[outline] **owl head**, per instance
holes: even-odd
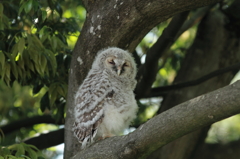
[[[109,74],[120,77],[135,78],[136,74],[136,65],[134,60],[130,53],[126,51],[119,48],[113,47],[112,47],[99,51],[97,56],[93,64],[93,68],[96,69],[102,69],[100,68],[106,69]]]

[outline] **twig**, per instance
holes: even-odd
[[[165,95],[170,91],[171,91],[182,88],[193,86],[197,85],[206,81],[212,78],[222,74],[225,73],[232,71],[238,71],[240,68],[240,63],[238,63],[231,66],[221,69],[214,71],[208,74],[197,79],[185,82],[178,83],[168,86],[164,86],[153,88],[152,88],[150,93],[142,97],[138,96],[135,98],[144,98],[155,97]]]

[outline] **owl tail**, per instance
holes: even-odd
[[[81,149],[85,149],[88,146],[94,142],[94,137],[96,136],[97,132],[97,128],[95,127],[85,128],[87,127],[79,127],[78,123],[75,122],[73,126],[73,130],[74,136],[76,136],[79,142],[82,144]]]

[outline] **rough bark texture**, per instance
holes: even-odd
[[[237,53],[240,51],[239,38],[235,32],[230,30],[226,29],[226,26],[228,21],[225,15],[218,11],[214,11],[209,13],[203,20],[199,26],[197,36],[193,44],[189,50],[186,56],[180,71],[179,71],[177,76],[174,82],[182,82],[187,80],[191,80],[202,76],[212,71],[229,66],[240,61],[240,54]],[[170,143],[157,151],[151,156],[148,158],[165,159],[190,159],[199,145],[203,143],[209,128],[205,128],[194,132],[176,140]],[[220,76],[214,78],[204,83],[197,86],[192,87],[178,90],[171,93],[165,98],[160,110],[162,112],[167,110],[175,105],[176,105],[197,96],[222,87],[229,84],[234,75],[234,71],[230,73],[226,73]],[[216,100],[217,96],[212,100]]]
[[[159,0],[155,1],[149,0],[142,1],[138,0],[121,0],[111,1],[103,0],[99,1],[89,0],[83,0],[84,3],[87,9],[87,16],[79,38],[74,49],[69,76],[69,83],[67,105],[67,114],[65,126],[65,150],[64,157],[67,159],[76,154],[79,150],[80,145],[73,136],[72,130],[73,118],[73,110],[74,106],[73,99],[75,92],[87,74],[90,68],[97,51],[108,46],[117,46],[124,49],[128,49],[129,51],[133,51],[137,45],[147,32],[148,32],[157,24],[178,13],[218,2],[221,0]]]
[[[178,105],[158,115],[142,125],[138,129],[131,133],[125,136],[119,136],[106,139],[100,141],[88,148],[79,152],[73,159],[90,159],[121,159],[119,158],[127,159],[140,158],[142,159],[147,157],[151,153],[155,150],[164,145],[180,137],[197,129],[202,128],[220,120],[238,113],[240,113],[240,109],[239,105],[240,99],[239,97],[240,93],[240,81],[233,84],[204,95],[200,96]]]

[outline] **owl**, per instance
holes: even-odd
[[[87,76],[77,91],[74,99],[75,103],[74,117],[73,132],[74,134],[82,145],[82,149],[94,142],[94,141],[121,134],[123,130],[129,126],[131,121],[135,118],[138,108],[133,91],[136,85],[135,75],[136,77],[136,63],[130,53],[119,48],[111,47],[106,49],[99,51]]]

